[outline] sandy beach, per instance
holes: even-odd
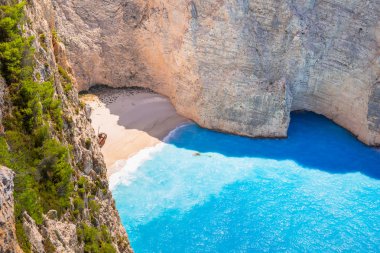
[[[167,134],[178,126],[188,121],[187,119],[177,114],[174,108],[167,98],[147,90],[135,89],[119,89],[102,88],[93,90],[90,94],[81,96],[81,100],[91,107],[92,111],[91,115],[92,125],[96,132],[103,132],[107,134],[107,139],[105,144],[102,148],[102,152],[104,156],[107,168],[107,175],[108,177],[119,170],[128,159],[142,149],[150,147],[160,143]]]

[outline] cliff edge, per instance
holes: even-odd
[[[149,88],[170,98],[178,112],[205,127],[249,136],[286,137],[291,110],[307,110],[322,114],[349,130],[365,143],[371,145],[380,145],[379,55],[380,33],[380,2],[376,0],[363,1],[349,0],[318,1],[300,0],[271,1],[257,0],[236,1],[222,0],[178,0],[152,1],[52,0],[57,16],[57,28],[67,49],[80,90],[84,90],[95,84],[105,84],[113,87],[130,86],[140,86]]]
[[[72,73],[70,64],[66,57],[66,49],[55,29],[55,11],[50,0],[18,1],[0,0],[0,164],[9,167],[13,172],[0,166],[0,252],[80,252],[132,252],[125,229],[122,225],[111,193],[108,188],[105,163],[98,144],[97,136],[91,126],[89,117],[83,104],[79,101],[76,80]]]

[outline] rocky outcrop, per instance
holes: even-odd
[[[7,253],[15,253],[22,252],[18,245],[16,235],[15,225],[14,210],[14,203],[13,194],[14,186],[13,182],[14,174],[11,170],[5,167],[0,166],[0,252]]]
[[[169,97],[178,111],[205,127],[252,136],[285,136],[289,120],[289,112],[293,110],[308,110],[325,115],[352,132],[362,141],[371,145],[380,145],[378,82],[380,69],[378,60],[380,39],[380,2],[376,0],[362,1],[351,0],[345,1],[337,0],[327,1],[295,0],[275,1],[253,0],[236,1],[224,0],[167,0],[163,1],[121,0],[110,1],[94,0],[53,0],[57,16],[56,25],[65,45],[81,90],[89,88],[92,84],[104,84],[115,87],[126,86],[140,86],[150,88]]]
[[[78,92],[70,86],[77,82],[71,74],[71,67],[66,58],[66,50],[55,31],[55,11],[50,0],[28,0],[25,8],[25,22],[22,26],[22,30],[25,36],[36,38],[33,42],[34,54],[34,78],[36,82],[52,81],[54,89],[54,97],[60,100],[62,107],[63,130],[58,131],[53,128],[49,129],[49,136],[58,140],[70,149],[70,164],[73,169],[71,181],[73,182],[75,196],[71,196],[71,207],[65,209],[63,214],[58,217],[57,211],[51,210],[44,215],[42,224],[38,224],[26,211],[22,215],[22,231],[30,244],[32,252],[84,252],[85,240],[79,237],[78,232],[86,226],[92,229],[91,233],[99,233],[93,237],[97,240],[100,232],[107,235],[107,243],[113,246],[117,252],[132,252],[126,232],[121,223],[113,201],[112,195],[108,188],[105,163],[97,142],[97,138],[84,109],[78,98]],[[18,248],[15,233],[15,219],[13,211],[13,175],[11,171],[0,168],[0,252],[17,252]],[[0,76],[0,110],[6,102],[12,103],[3,98],[8,89],[4,81]],[[74,206],[74,197],[84,202],[80,213]],[[87,188],[78,193],[79,178]],[[0,128],[2,115],[0,112]],[[0,0],[1,5],[6,1]],[[96,242],[101,245],[104,242]],[[91,198],[92,207],[89,198]]]
[[[82,252],[83,248],[77,239],[76,226],[69,222],[57,221],[56,210],[55,215],[51,215],[55,211],[53,210],[44,216],[44,221],[43,226],[37,226],[34,220],[24,211],[23,218],[23,227],[26,234],[31,245],[32,252],[36,252],[40,253],[47,252],[69,253]]]
[[[23,227],[26,235],[31,245],[32,252],[37,252],[39,253],[48,252],[46,246],[49,242],[52,245],[56,252],[64,253],[75,252],[81,252],[81,247],[77,240],[76,227],[73,223],[58,221],[56,215],[52,215],[50,211],[44,218],[44,222],[43,226],[37,226],[34,220],[24,211],[23,218]],[[14,209],[14,200],[13,196],[14,186],[14,172],[6,167],[0,167],[0,253],[19,253],[23,252],[20,248],[17,241],[15,224]],[[116,216],[117,218],[117,213],[111,213]]]
[[[45,252],[43,243],[44,239],[39,231],[39,227],[38,227],[33,219],[25,212],[23,214],[23,228],[26,234],[31,245],[31,248],[32,252],[40,253]]]

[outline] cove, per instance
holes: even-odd
[[[188,124],[178,128],[167,137],[166,143],[143,151],[131,159],[122,171],[111,177],[112,192],[123,223],[128,233],[132,246],[136,253],[145,252],[274,252],[282,251],[301,252],[376,252],[380,251],[380,153],[378,149],[368,147],[358,141],[350,133],[323,117],[309,112],[293,113],[287,139],[254,139],[225,134],[203,129],[194,124]]]

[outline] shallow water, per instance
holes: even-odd
[[[315,252],[319,251],[380,252],[380,151],[367,147],[358,141],[349,133],[325,118],[312,113],[298,113],[292,115],[288,139],[252,139],[209,131],[192,124],[181,127],[171,134],[166,143],[143,151],[128,162],[123,171],[111,177],[111,186],[118,210],[135,252],[267,252],[280,251],[297,252],[302,251]]]

